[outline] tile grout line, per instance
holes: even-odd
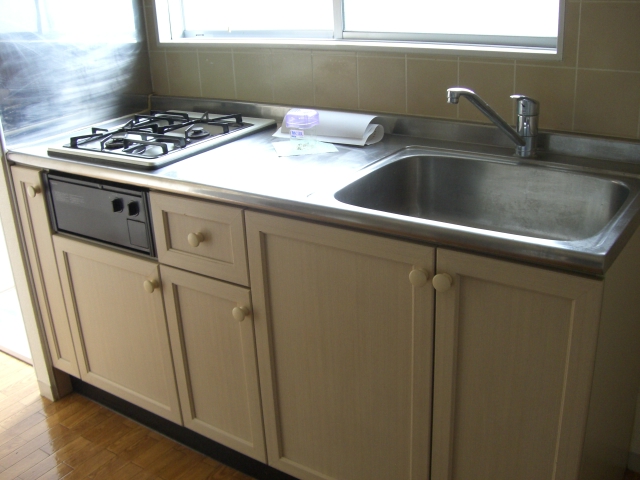
[[[238,99],[237,87],[236,80],[235,57],[235,50],[233,47],[231,50],[232,74],[234,90],[234,99]]]
[[[516,94],[517,93],[516,89],[517,81],[517,63],[515,60],[513,66],[514,67],[513,74],[513,79],[512,94]],[[514,124],[516,123],[516,108],[512,107],[511,112],[511,123]]]
[[[272,93],[271,102],[275,103],[275,80],[273,64],[273,49],[268,49],[269,55],[270,84],[271,84],[271,95]]]
[[[198,70],[199,89],[199,93],[200,97],[203,97],[202,80],[201,70],[200,63],[200,50],[196,49],[197,70]]]
[[[460,86],[460,58],[458,55],[457,60],[457,73],[456,86]],[[460,107],[459,103],[455,105],[456,109],[456,119],[460,119],[460,113],[459,111]]]
[[[357,109],[359,110],[361,109],[360,104],[360,92],[359,71],[359,54],[360,53],[356,52],[356,68],[357,98]]]
[[[167,53],[166,48],[163,52],[164,59],[165,65],[165,72],[167,84],[168,92],[169,90],[169,95],[171,95],[171,86],[169,72],[168,66]]]
[[[316,96],[315,79],[314,57],[313,51],[310,51],[311,60],[312,86],[313,106],[315,107],[317,104]]]
[[[408,55],[406,54],[404,55],[405,85],[405,106],[404,113],[407,114],[408,112]]]
[[[577,105],[577,88],[578,82],[579,62],[580,44],[581,26],[582,4],[581,0],[579,5],[578,20],[577,40],[576,51],[576,59],[574,81],[573,104],[572,112],[572,116],[571,131],[575,132],[576,113]]]

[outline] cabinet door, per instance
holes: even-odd
[[[186,427],[245,454],[262,461],[266,460],[265,452],[250,294],[247,289],[162,265],[161,270],[164,295],[183,418]]]
[[[432,480],[470,480],[481,479],[504,480],[573,480],[577,478],[594,361],[602,286],[600,281],[439,249],[437,256],[438,273],[448,274],[453,280],[452,287],[436,294],[436,331],[434,377],[434,406]]]
[[[434,250],[428,247],[304,222],[248,212],[246,217],[255,327],[269,464],[302,479],[381,480],[426,479],[429,471],[432,363],[433,291],[426,279],[433,271]]]
[[[22,167],[13,166],[11,170],[16,192],[18,207],[27,250],[29,265],[32,276],[39,309],[53,366],[78,378],[79,372],[72,337],[62,292],[51,235],[43,186],[39,171]]]
[[[168,334],[159,279],[158,266],[155,262],[55,235],[54,243],[74,340],[78,348],[78,363],[82,380],[170,420],[181,423],[181,418]]]

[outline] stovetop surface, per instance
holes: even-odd
[[[238,114],[227,115],[171,110],[160,112],[153,111],[147,115],[134,115],[123,123],[115,126],[106,127],[101,124],[70,138],[69,142],[63,145],[48,148],[48,154],[95,162],[125,164],[147,169],[154,169],[180,160],[239,138],[274,124],[273,119],[245,118]]]

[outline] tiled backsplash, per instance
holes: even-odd
[[[465,101],[456,106],[446,104],[446,88],[457,85],[472,88],[511,123],[515,122],[514,102],[508,96],[514,93],[526,94],[541,101],[540,128],[550,130],[585,133],[636,139],[640,138],[640,0],[616,1],[567,0],[564,57],[562,61],[514,60],[420,54],[383,54],[335,49],[330,51],[288,48],[219,48],[207,46],[159,46],[156,39],[152,2],[146,1],[153,86],[154,94],[242,100],[293,105],[395,113],[485,122],[485,118]]]

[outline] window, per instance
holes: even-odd
[[[261,0],[244,0],[238,3],[226,0],[155,0],[161,42],[189,42],[252,43],[340,45],[414,49],[419,48],[436,48],[448,50],[483,50],[527,52],[553,54],[559,51],[564,0],[457,0],[453,1],[431,0],[395,0],[391,1],[353,0],[301,0],[286,4]]]
[[[104,8],[105,2],[97,0],[0,0],[0,39],[50,40],[70,42],[135,42],[137,37],[134,19],[134,0],[110,0],[108,8]]]

